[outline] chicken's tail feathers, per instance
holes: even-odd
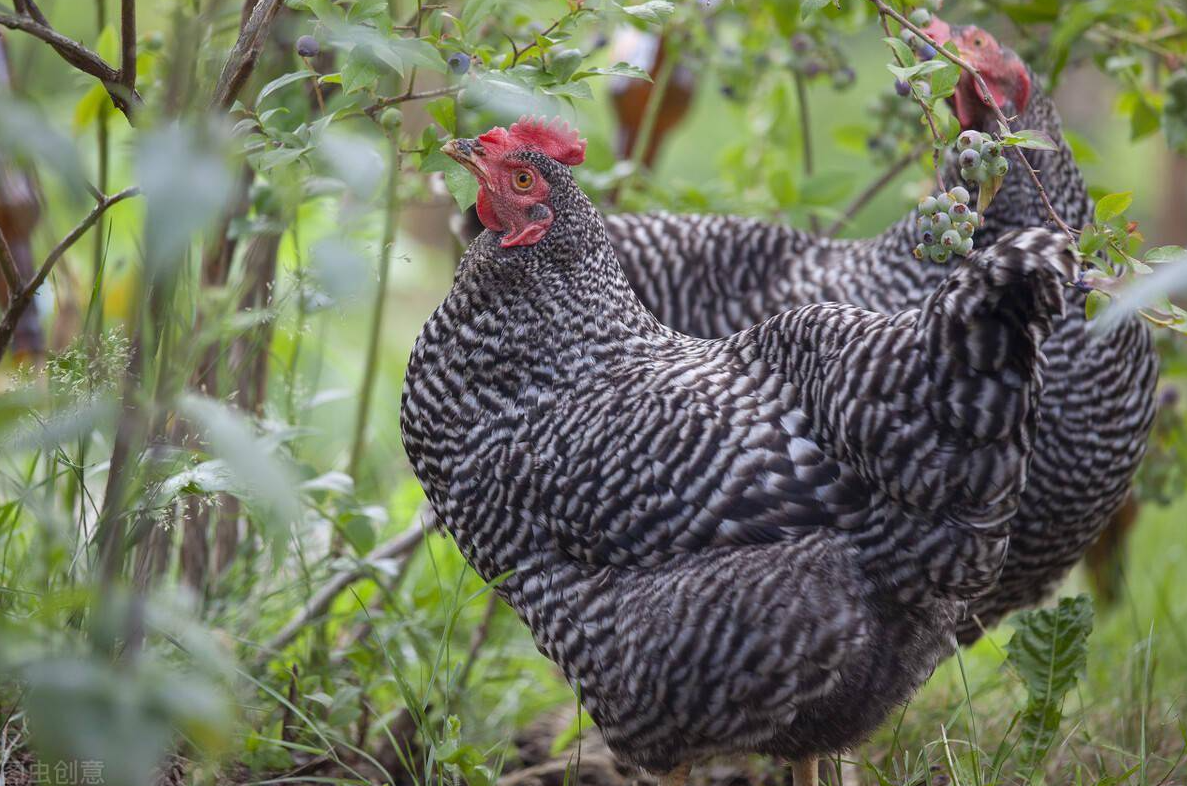
[[[1057,321],[1064,313],[1064,287],[1078,278],[1079,260],[1066,235],[1044,228],[1030,228],[1006,234],[995,244],[971,256],[965,264],[956,269],[926,301],[919,324],[933,350],[940,353],[958,352],[962,359],[978,371],[990,371],[1028,361],[1051,333]]]

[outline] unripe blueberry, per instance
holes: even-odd
[[[970,213],[966,216],[964,220],[972,224],[974,228],[978,228],[981,224],[981,218],[979,214],[974,211],[970,211]]]
[[[957,147],[962,150],[981,146],[982,135],[978,132],[974,130],[969,130],[961,133],[957,140]]]
[[[975,180],[975,169],[967,167],[962,167],[960,171],[961,176],[963,180],[967,182],[971,182]]]
[[[930,251],[930,255],[933,261],[940,264],[946,263],[951,257],[951,251],[941,246],[935,246]]]
[[[812,44],[812,40],[810,36],[804,33],[796,33],[791,40],[792,50],[798,54],[802,54],[808,51]]]
[[[805,76],[811,78],[816,76],[823,70],[823,66],[819,61],[813,60],[808,60],[803,66],[802,71]]]
[[[907,29],[903,29],[900,33],[900,40],[912,47],[913,42],[917,40],[917,36],[911,31]]]
[[[994,159],[991,166],[991,171],[995,176],[1000,177],[1004,176],[1008,173],[1009,167],[1009,163],[1007,159],[1003,157],[999,157]]]
[[[944,193],[936,197],[939,210],[947,213],[956,201],[948,194]]]
[[[958,231],[952,230],[947,230],[941,237],[940,242],[945,248],[952,249],[958,247],[962,240],[962,239]]]
[[[447,63],[450,70],[453,74],[460,75],[467,73],[470,67],[471,63],[470,57],[466,53],[458,52],[453,54],[448,58]]]
[[[952,228],[954,223],[948,213],[944,212],[945,213],[939,213],[933,218],[934,230],[942,233]]]
[[[961,206],[967,206],[970,199],[970,194],[967,189],[961,186],[956,186],[947,193]]]
[[[919,210],[925,215],[933,215],[940,209],[938,201],[935,197],[930,195],[923,198],[919,204]]]
[[[311,35],[302,35],[297,39],[296,46],[296,50],[299,56],[303,58],[315,57],[320,53],[320,46],[317,40]]]
[[[920,27],[925,27],[931,22],[931,14],[926,8],[919,8],[912,12],[909,18],[911,22]]]
[[[905,97],[909,95],[911,91],[909,83],[902,80],[895,80],[895,90],[898,95]]]
[[[981,152],[984,157],[991,158],[998,156],[1002,154],[1002,145],[996,139],[988,138],[981,147]]]
[[[963,221],[955,227],[962,237],[969,238],[975,233],[975,227],[970,221]]]
[[[955,223],[960,221],[966,218],[970,210],[967,204],[956,203],[949,213]]]
[[[962,167],[972,169],[980,165],[982,161],[981,155],[975,150],[970,148],[962,151],[959,157],[959,162]]]
[[[398,129],[403,120],[401,110],[395,107],[389,107],[380,115],[380,123],[383,128],[390,131]]]
[[[842,89],[847,88],[855,82],[856,74],[854,70],[848,66],[844,66],[833,73],[833,83],[835,88]]]
[[[933,222],[931,218],[927,216],[920,216],[917,221],[917,228],[922,232],[927,232],[932,230],[933,226]]]
[[[974,243],[971,237],[965,237],[957,248],[957,253],[966,256],[972,251]]]

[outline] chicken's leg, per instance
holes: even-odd
[[[818,786],[819,781],[818,758],[814,756],[811,756],[791,762],[791,767],[793,778],[793,786]]]

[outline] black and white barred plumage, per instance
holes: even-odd
[[[1042,601],[1084,553],[1124,501],[1145,448],[1154,413],[1158,362],[1149,331],[1135,318],[1106,333],[1091,331],[1085,319],[1084,293],[1066,288],[1067,314],[1043,348],[1048,360],[1032,473],[1013,527],[1010,553],[998,587],[975,602],[959,636],[969,643],[1009,612]],[[734,216],[624,215],[607,217],[608,233],[629,280],[660,321],[678,330],[702,337],[725,336],[791,307],[822,301],[847,302],[887,314],[921,304],[948,274],[947,267],[915,261],[911,252],[918,240],[913,213],[873,239],[828,240],[786,227]],[[1026,151],[1059,214],[1074,228],[1092,220],[1092,203],[1061,131],[1059,115],[1049,96],[1036,91],[1016,127],[1042,130],[1058,143],[1056,151]],[[1015,161],[977,236],[978,247],[994,242],[1012,230],[1045,225],[1048,213],[1027,174]],[[957,167],[948,167],[946,182],[957,183]]]
[[[600,217],[564,167],[529,150],[515,154],[537,166],[549,182],[555,223],[536,245],[503,249],[489,230],[469,246],[450,294],[421,330],[408,367],[401,416],[404,444],[436,514],[482,577],[510,574],[497,589],[530,628],[540,650],[559,665],[617,755],[657,773],[719,753],[760,752],[791,758],[846,748],[861,740],[916,689],[955,646],[954,630],[967,602],[995,586],[1032,452],[1044,341],[1063,308],[1061,288],[1076,272],[1064,238],[1039,228],[1012,235],[952,273],[919,308],[888,316],[849,305],[817,304],[786,312],[723,340],[694,339],[666,327],[642,305],[620,268]]]

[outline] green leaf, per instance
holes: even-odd
[[[1088,224],[1083,227],[1079,241],[1079,248],[1082,253],[1086,255],[1093,255],[1100,251],[1108,241],[1108,236],[1104,233],[1100,232],[1094,224]]]
[[[457,132],[456,103],[452,97],[443,97],[430,102],[425,105],[425,109],[436,122],[452,136],[456,136]]]
[[[1086,666],[1089,636],[1093,625],[1093,606],[1088,596],[1081,595],[1074,598],[1062,598],[1056,608],[1023,612],[1014,618],[1015,633],[1007,645],[1008,662],[1014,672],[1020,677],[1027,692],[1027,703],[1021,719],[1020,739],[1022,759],[1029,768],[1036,769],[1041,764],[1056,737],[1062,717],[1064,697],[1074,688]]]
[[[366,555],[376,545],[376,533],[372,522],[367,516],[352,514],[340,525],[339,529],[355,550],[361,556]]]
[[[643,69],[625,62],[620,62],[608,67],[596,67],[577,72],[572,78],[578,80],[597,75],[618,76],[644,80],[650,82],[652,81],[650,74]]]
[[[831,3],[839,9],[839,0],[802,0],[801,5],[801,11],[800,16],[801,20],[805,20],[812,14],[820,10]]]
[[[1088,295],[1086,300],[1085,315],[1085,319],[1092,320],[1108,302],[1108,298],[1107,294],[1099,290],[1092,290]]]
[[[935,71],[930,77],[931,93],[931,101],[940,100],[953,95],[962,74],[962,70],[954,64],[944,61],[947,65],[941,70]]]
[[[465,211],[476,202],[478,190],[478,184],[474,176],[457,163],[451,161],[451,165],[443,170],[446,186],[461,210]]]
[[[257,106],[263,102],[267,97],[279,90],[289,85],[317,75],[314,71],[306,69],[289,73],[275,79],[270,82],[262,88],[258,95],[256,100]]]
[[[404,38],[397,38],[388,41],[392,51],[400,58],[406,69],[411,67],[424,68],[446,74],[448,67],[437,48],[427,41],[422,39]]]
[[[890,47],[897,60],[907,65],[915,63],[916,59],[914,53],[906,43],[897,37],[885,37],[881,40]]]
[[[591,100],[593,96],[592,90],[587,82],[582,81],[555,85],[543,88],[543,92],[549,95],[570,98],[586,100]]]
[[[663,19],[675,12],[675,4],[666,0],[646,0],[648,1],[637,5],[622,6],[621,10],[628,15],[636,19],[652,24],[661,24]]]
[[[95,81],[75,106],[73,121],[73,126],[76,133],[87,127],[98,118],[100,112],[106,112],[109,116],[113,114],[115,108],[108,92],[101,83]]]
[[[1133,201],[1133,191],[1106,195],[1099,200],[1095,208],[1094,219],[1095,223],[1100,224],[1108,222],[1121,215],[1129,208]]]
[[[496,17],[501,0],[467,0],[463,7],[460,22],[464,31],[468,32],[484,21]]]
[[[1054,141],[1047,135],[1040,131],[1029,129],[1002,135],[1002,145],[1039,150],[1057,150],[1058,148]]]
[[[344,93],[348,95],[362,89],[373,90],[382,72],[377,64],[373,53],[366,46],[356,46],[349,54],[341,72],[342,85]]]
[[[1150,264],[1180,263],[1187,262],[1187,249],[1181,246],[1172,245],[1153,248],[1146,255],[1145,261]]]

